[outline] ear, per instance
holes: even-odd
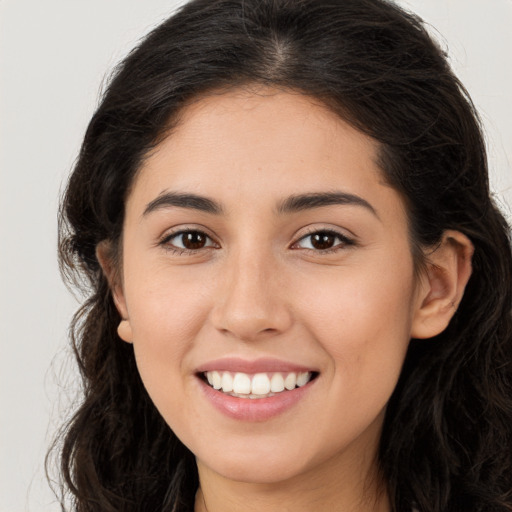
[[[130,343],[134,340],[128,314],[128,311],[124,294],[121,276],[119,270],[119,266],[114,260],[111,242],[106,240],[99,243],[96,248],[96,256],[109,285],[115,305],[121,317],[121,321],[117,329],[119,337],[126,342]]]
[[[444,232],[441,242],[434,251],[427,256],[426,269],[423,274],[421,281],[417,308],[413,319],[411,337],[423,339],[430,338],[439,334],[447,327],[461,300],[467,283],[472,273],[471,259],[474,251],[474,247],[471,241],[463,234],[457,231],[448,230]]]

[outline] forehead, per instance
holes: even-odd
[[[310,193],[341,192],[363,197],[377,209],[382,207],[403,210],[403,204],[398,194],[388,186],[378,163],[379,144],[373,139],[354,128],[316,99],[299,92],[260,87],[214,92],[194,100],[183,109],[175,126],[147,157],[137,175],[127,203],[127,214],[134,208],[141,213],[153,199],[166,192],[191,193],[209,197],[219,203],[228,205],[227,211],[236,207],[256,212],[284,201],[290,196]]]

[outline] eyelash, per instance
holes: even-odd
[[[197,252],[201,250],[206,249],[218,248],[218,244],[207,234],[205,232],[198,229],[184,229],[168,234],[158,243],[158,244],[166,249],[166,250],[178,255],[197,254]],[[191,235],[192,234],[197,235],[204,237],[207,241],[206,243],[210,242],[209,245],[195,249],[191,249],[184,247],[178,247],[170,242],[180,236],[188,235],[187,234]]]
[[[178,255],[195,254],[204,249],[219,248],[219,245],[207,234],[203,231],[196,229],[182,229],[182,230],[166,235],[158,244],[173,253]],[[303,250],[312,252],[318,254],[331,254],[348,247],[356,245],[355,240],[344,235],[336,231],[329,229],[316,229],[301,237],[289,247],[292,249],[300,249],[299,243],[316,235],[320,235],[329,237],[333,237],[339,241],[337,244],[332,247],[324,249],[308,248],[302,248]],[[184,247],[178,247],[170,242],[176,237],[187,235],[192,235],[205,237],[207,245],[195,249],[191,249]]]
[[[298,241],[293,243],[291,247],[292,249],[297,247],[300,242],[309,238],[310,240],[315,235],[319,235],[333,237],[339,241],[339,242],[332,247],[326,249],[304,248],[302,249],[318,254],[331,254],[347,248],[348,247],[356,245],[355,240],[337,231],[330,229],[315,229],[310,232],[302,236]]]

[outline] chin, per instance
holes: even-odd
[[[290,464],[290,460],[282,460],[270,461],[262,457],[257,460],[246,460],[243,456],[236,460],[231,460],[222,462],[209,467],[209,469],[217,473],[228,480],[252,484],[275,484],[289,480],[303,472],[304,468],[297,467],[295,464]]]
[[[282,441],[279,448],[275,443],[269,442],[262,446],[260,442],[249,442],[237,447],[233,445],[217,451],[213,454],[209,453],[204,457],[197,456],[197,460],[199,469],[203,468],[207,471],[212,471],[227,479],[235,481],[256,484],[271,484],[286,481],[304,472],[309,464],[304,458],[304,452],[303,448],[294,443],[288,447]],[[252,444],[251,449],[247,449],[248,443]]]

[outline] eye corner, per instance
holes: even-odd
[[[194,227],[181,227],[165,234],[158,240],[157,245],[168,251],[178,255],[192,255],[201,253],[207,250],[220,248],[220,244],[216,241],[214,237],[202,229]]]
[[[327,254],[340,251],[356,245],[356,241],[354,237],[351,237],[340,231],[330,228],[315,228],[307,231],[307,232],[300,235],[297,240],[290,245],[290,249],[295,250],[303,250],[313,252],[320,254]],[[305,241],[305,245],[300,244]]]

